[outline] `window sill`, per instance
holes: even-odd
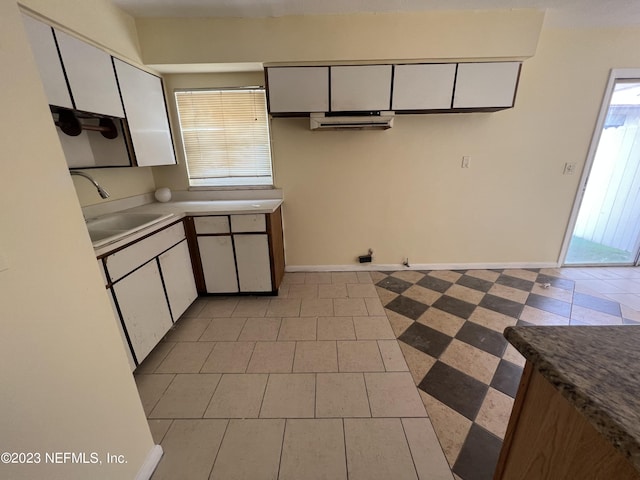
[[[272,185],[250,185],[220,186],[215,186],[189,186],[188,191],[224,191],[247,190],[274,190],[276,187]]]

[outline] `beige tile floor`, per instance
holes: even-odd
[[[630,320],[640,321],[640,267],[587,267],[583,268],[567,268],[557,269],[562,275],[575,281],[575,291],[605,298],[620,303],[623,317]]]
[[[368,272],[286,274],[279,297],[204,298],[198,300],[136,371],[135,377],[155,442],[162,444],[165,454],[152,479],[172,479],[333,479],[448,479],[454,478]]]
[[[153,479],[277,479],[390,479],[459,479],[451,473],[442,450],[449,451],[450,443],[460,443],[455,422],[446,422],[446,415],[417,394],[416,384],[423,376],[406,347],[401,351],[387,317],[392,313],[384,309],[368,272],[342,272],[334,273],[287,273],[278,297],[200,298],[137,370],[135,377],[154,438],[166,453]],[[623,318],[640,322],[640,268],[605,267],[549,269],[576,282],[574,290],[620,302]],[[504,429],[509,415],[496,415],[495,409],[480,413]],[[526,306],[522,318],[531,323],[553,324],[552,313],[541,319],[528,315]],[[428,419],[423,403],[438,416]],[[423,302],[421,290],[414,286],[416,300]],[[435,433],[431,421],[438,422],[439,439]],[[430,320],[451,323],[454,317]],[[553,295],[552,291],[540,289],[539,295]],[[473,294],[461,287],[459,295]],[[405,271],[408,282],[415,272]],[[460,364],[462,371],[475,365]],[[500,406],[500,397],[489,403]],[[392,393],[395,402],[387,402]],[[473,320],[483,325],[483,318]]]

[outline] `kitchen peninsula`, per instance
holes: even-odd
[[[510,327],[505,330],[505,337],[523,354],[527,361],[511,417],[494,480],[595,479],[640,480],[640,356],[640,326],[565,326],[559,327]]]

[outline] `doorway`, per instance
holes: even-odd
[[[565,243],[564,265],[637,265],[640,246],[640,70],[612,70],[605,95],[578,195],[570,228]]]

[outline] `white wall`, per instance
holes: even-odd
[[[178,116],[174,93],[176,90],[190,88],[226,88],[248,86],[264,86],[264,73],[260,72],[208,74],[180,74],[164,75],[164,83],[167,100],[167,105],[171,123],[174,128],[172,130],[178,163],[177,165],[158,167],[153,168],[155,184],[159,187],[168,187],[174,190],[185,190],[189,188],[187,167],[184,158],[184,149],[180,133]]]
[[[99,47],[115,56],[136,64],[142,64],[136,27],[133,18],[120,10],[107,0],[20,0],[19,3],[30,13],[45,22]],[[112,168],[92,169],[88,172],[109,191],[110,197],[106,200],[101,200],[92,184],[79,177],[72,177],[80,205],[84,206],[96,204],[155,191],[152,169],[148,167],[142,168]]]
[[[637,45],[640,38],[640,28],[576,29],[543,28],[533,47],[529,30],[502,32],[504,55],[522,53],[526,44],[534,56],[524,61],[515,108],[495,113],[407,116],[397,116],[394,128],[386,131],[309,132],[307,119],[276,118],[271,121],[275,184],[285,192],[284,218],[287,265],[291,267],[326,265],[356,265],[356,257],[373,247],[375,263],[399,265],[406,257],[412,264],[443,265],[458,264],[545,265],[557,262],[610,68],[638,67]],[[340,40],[333,37],[325,51],[321,45],[308,45],[304,28],[294,29],[296,17],[287,20],[284,32],[275,27],[266,42],[259,30],[236,47],[235,36],[223,45],[208,42],[221,32],[207,33],[204,26],[213,24],[211,19],[183,20],[149,19],[137,21],[145,60],[173,62],[182,55],[190,62],[216,59],[266,60],[273,46],[289,39],[278,53],[278,61],[290,59],[318,62],[339,50]],[[398,41],[365,46],[357,28],[369,32],[371,16],[361,15],[352,18],[352,42],[345,51],[357,51],[367,58],[402,57],[415,47]],[[425,47],[425,56],[441,58],[477,39],[477,12],[465,12],[456,19],[458,37]],[[217,86],[216,77],[175,76],[169,77],[168,86]],[[184,169],[165,170],[155,181],[186,188]],[[314,32],[322,29],[326,22],[311,16],[300,24]],[[481,42],[468,50],[479,57],[490,57],[491,48]],[[576,162],[576,175],[563,176],[564,162]],[[470,169],[460,169],[462,155],[471,157]],[[163,55],[159,46],[174,42]],[[237,18],[228,25],[245,25]],[[441,14],[441,23],[446,26],[447,14]],[[215,46],[207,58],[208,45]],[[397,18],[397,28],[405,19]],[[347,61],[346,52],[338,60]]]
[[[123,454],[128,463],[123,465],[80,465],[74,464],[0,465],[0,478],[16,480],[43,478],[88,479],[133,479],[153,445],[152,440],[86,231],[78,203],[30,51],[15,1],[0,1],[0,58],[5,74],[0,75],[0,89],[4,114],[0,119],[0,145],[3,151],[0,166],[0,258],[0,325],[0,385],[0,428],[3,452],[97,452],[103,460],[107,452]]]
[[[398,264],[407,256],[412,264],[543,264],[557,261],[610,68],[637,67],[640,60],[635,47],[640,39],[640,29],[543,29],[535,56],[524,62],[515,108],[497,113],[398,117],[393,129],[381,132],[310,132],[304,119],[273,119],[272,126],[276,182],[285,192],[285,210],[287,266],[353,264],[355,256],[373,247],[377,264]],[[577,163],[576,176],[562,175],[565,161]],[[470,169],[460,169],[461,156],[471,155]]]
[[[534,55],[544,16],[543,12],[530,9],[507,9],[488,11],[447,11],[404,13],[296,16],[261,18],[142,18],[136,19],[144,63],[149,64],[213,63],[236,62],[293,62],[378,61],[396,59],[420,59],[529,57]]]

